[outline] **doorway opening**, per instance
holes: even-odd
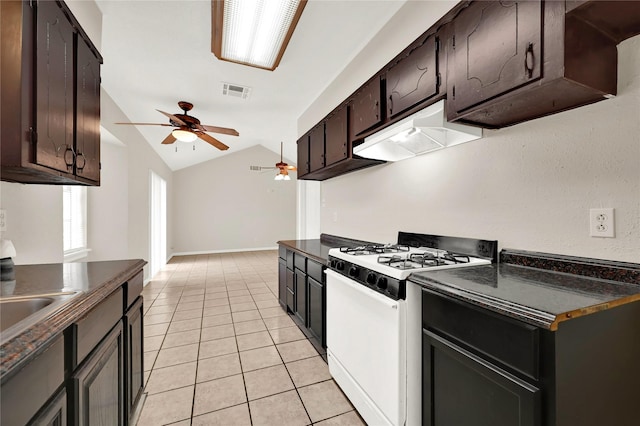
[[[151,280],[166,263],[167,257],[167,206],[166,181],[152,171],[150,171],[150,262],[150,272],[149,276]]]

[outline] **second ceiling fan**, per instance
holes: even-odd
[[[265,170],[273,170],[278,169],[279,171],[277,175],[275,176],[275,180],[290,180],[289,171],[295,171],[297,170],[296,166],[289,165],[283,161],[283,142],[281,142],[281,155],[280,162],[276,163],[274,167],[268,166],[250,166],[250,170],[258,171]]]
[[[192,103],[184,101],[179,101],[178,106],[183,110],[183,114],[171,114],[160,110],[156,110],[169,118],[169,124],[165,123],[116,123],[114,124],[135,125],[146,125],[167,126],[176,128],[162,141],[162,144],[171,144],[178,140],[186,142],[192,142],[199,138],[220,150],[227,150],[229,147],[215,138],[204,132],[211,132],[235,136],[239,136],[239,133],[234,129],[201,124],[200,120],[195,117],[187,114],[193,107]]]

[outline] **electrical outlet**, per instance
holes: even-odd
[[[590,236],[595,237],[600,237],[615,238],[614,208],[598,208],[596,209],[590,209]]]
[[[2,232],[6,231],[6,210],[4,209],[0,209],[0,231]]]

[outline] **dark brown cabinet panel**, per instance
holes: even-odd
[[[287,268],[286,271],[286,285],[287,289],[286,300],[286,304],[289,311],[295,312],[295,275],[292,270]]]
[[[129,420],[129,424],[144,387],[143,352],[143,298],[139,297],[125,315],[125,337],[124,341],[125,345],[126,397],[126,411],[125,415]]]
[[[0,129],[2,137],[2,151],[0,155],[0,176],[2,180],[22,183],[99,185],[100,169],[100,65],[103,60],[63,1],[1,1],[1,56],[2,95],[0,112],[3,124]]]
[[[367,130],[378,124],[383,120],[381,104],[381,82],[379,76],[366,83],[355,95],[350,104],[351,127],[352,135],[357,136]]]
[[[42,1],[37,4],[36,69],[37,82],[36,89],[37,146],[35,158],[36,163],[59,171],[72,173],[74,164],[73,130],[74,120],[74,65],[73,58],[74,30],[60,7],[54,2]]]
[[[542,70],[542,1],[512,1],[508,2],[490,1],[478,1],[472,3],[455,18],[453,25],[454,37],[452,42],[453,52],[453,66],[449,68],[449,79],[454,82],[448,97],[453,109],[459,112],[540,78]]]
[[[438,54],[436,38],[433,34],[425,40],[421,45],[415,46],[398,62],[387,71],[386,76],[387,116],[392,117],[427,99],[439,93],[439,83],[437,61]]]
[[[76,125],[76,163],[76,175],[98,183],[100,179],[100,65],[97,59],[84,40],[79,38],[77,44],[77,102]]]
[[[325,166],[325,136],[324,121],[311,130],[309,134],[309,144],[310,166],[310,172],[317,171]]]
[[[74,404],[78,409],[74,424],[80,426],[113,426],[125,424],[123,416],[124,412],[123,337],[123,329],[121,320],[105,338],[85,361],[72,377],[74,396]]]
[[[431,332],[424,330],[423,337],[423,375],[424,379],[423,396],[423,424],[431,426],[510,426],[514,425],[527,426],[539,426],[541,414],[540,390],[530,384],[519,379],[458,346]]]
[[[307,307],[306,299],[307,295],[307,278],[306,273],[297,269],[295,271],[295,314],[306,327],[307,313],[306,315]]]
[[[328,117],[325,123],[325,136],[326,158],[326,167],[340,161],[348,157],[348,107],[344,106]]]
[[[306,134],[297,140],[297,169],[298,177],[304,176],[310,172],[309,142],[309,136],[310,135]]]
[[[281,306],[286,309],[286,296],[287,292],[286,277],[286,262],[283,258],[279,258],[278,263],[278,271],[279,291],[278,289],[279,295],[279,301]]]
[[[29,423],[30,426],[67,426],[67,401],[65,389],[62,389],[44,409],[33,419]]]
[[[323,284],[317,281],[310,276],[308,276],[308,328],[319,341],[324,343],[324,313],[323,309],[324,305],[323,292]]]

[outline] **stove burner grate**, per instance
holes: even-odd
[[[385,245],[377,245],[367,245],[355,247],[340,247],[340,251],[352,255],[364,255],[377,254],[394,253],[409,252],[410,249],[408,245],[389,244]]]

